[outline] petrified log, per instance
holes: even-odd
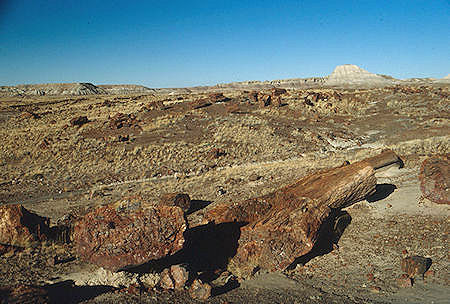
[[[77,254],[83,259],[113,271],[134,266],[175,253],[183,247],[184,239],[183,234],[187,226],[184,217],[184,213],[180,207],[175,206],[153,205],[139,199],[128,199],[96,208],[77,221],[74,227],[73,237]]]
[[[236,255],[231,258],[228,267],[231,272],[240,277],[249,277],[255,270],[260,269],[271,271],[283,270],[294,262],[296,258],[306,254],[311,250],[317,240],[321,226],[330,215],[333,209],[339,209],[358,202],[375,191],[376,181],[374,173],[374,167],[378,168],[391,164],[393,160],[399,158],[391,151],[386,151],[378,156],[346,166],[322,171],[305,177],[293,184],[269,194],[256,198],[233,204],[220,204],[206,211],[204,215],[205,221],[218,223],[231,222],[248,222],[242,228]]]
[[[38,215],[27,210],[21,205],[4,205],[0,207],[0,243],[5,244],[26,247],[30,246],[33,242],[39,242],[48,239],[49,227],[49,219]]]
[[[443,204],[450,204],[450,154],[445,155],[437,155],[426,159],[422,164],[419,177],[421,184],[420,184],[423,195],[430,200],[436,203]]]

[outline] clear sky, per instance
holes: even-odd
[[[336,65],[352,63],[374,73],[387,74],[397,78],[424,77],[441,78],[450,73],[450,0],[362,1],[324,1],[206,0],[162,1],[36,0],[0,0],[0,85],[12,85],[21,83],[90,82],[96,84],[136,83],[152,87],[179,87],[249,80],[266,80],[329,75]]]

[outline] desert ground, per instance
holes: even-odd
[[[344,209],[352,218],[336,245],[303,259],[301,263],[282,272],[258,272],[248,280],[232,280],[225,274],[211,282],[214,291],[206,303],[447,303],[450,298],[449,221],[450,205],[434,203],[422,196],[418,176],[422,161],[432,155],[449,153],[450,125],[450,84],[428,83],[362,88],[334,88],[288,89],[280,94],[276,104],[265,105],[253,99],[253,90],[220,88],[187,92],[183,90],[120,94],[102,94],[78,96],[0,96],[0,204],[18,204],[56,223],[67,214],[82,214],[91,208],[127,197],[136,197],[155,202],[166,193],[187,193],[200,207],[209,208],[217,204],[237,202],[269,193],[317,170],[340,166],[346,161],[353,163],[391,148],[403,161],[404,167],[393,166],[377,172],[378,194]],[[113,287],[98,267],[78,259],[71,244],[43,244],[0,256],[0,285],[24,284],[49,287],[56,302],[89,303],[197,303],[186,291],[166,291],[159,289],[131,291],[125,286]],[[417,278],[412,287],[402,287],[398,280],[402,274],[400,264],[404,250],[411,254],[432,258],[432,266],[423,279]],[[187,216],[188,223],[194,223],[199,210]],[[270,89],[262,88],[257,91],[260,96],[272,94]],[[61,262],[49,263],[56,255]],[[74,281],[76,286],[64,284],[68,280]],[[93,282],[81,286],[83,280]]]

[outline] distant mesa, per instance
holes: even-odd
[[[395,79],[389,76],[373,74],[355,65],[351,64],[344,64],[336,67],[334,71],[330,74],[324,84],[329,86],[342,85],[385,85],[390,84],[395,82]]]

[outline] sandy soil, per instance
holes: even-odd
[[[302,263],[283,273],[258,273],[253,279],[216,288],[209,303],[446,303],[450,296],[448,241],[450,208],[421,198],[417,176],[421,162],[427,155],[449,152],[449,86],[414,88],[405,89],[339,90],[340,98],[317,102],[312,106],[305,104],[304,98],[312,92],[331,92],[327,90],[290,91],[283,98],[284,107],[261,108],[249,102],[245,94],[239,91],[226,93],[229,101],[194,110],[190,104],[198,99],[207,97],[207,92],[202,94],[72,97],[0,98],[0,130],[3,140],[0,152],[0,203],[22,203],[28,208],[55,221],[68,212],[81,212],[89,207],[113,201],[123,196],[138,195],[154,201],[163,193],[179,191],[189,193],[192,199],[207,204],[238,201],[268,193],[317,169],[341,165],[344,160],[355,161],[378,153],[385,148],[391,148],[404,159],[405,168],[392,167],[377,173],[379,188],[377,195],[346,209],[352,219],[338,243],[340,248],[323,248],[321,252],[303,258]],[[0,281],[4,284],[22,283],[43,285],[56,283],[84,272],[95,272],[96,268],[75,258],[70,245],[45,244],[16,254],[0,256]],[[195,303],[186,292],[168,292],[156,291],[134,294],[113,291],[108,287],[61,287],[73,302],[100,303]],[[425,281],[418,279],[412,288],[399,288],[397,281],[401,274],[400,263],[403,251],[432,258],[433,263]],[[117,129],[111,126],[111,117],[120,112],[133,115],[132,123]],[[81,127],[71,126],[70,119],[85,114],[91,121]],[[55,255],[68,258],[66,262],[54,265],[48,262]],[[223,150],[223,156],[210,156],[213,147]],[[230,103],[235,103],[240,111],[230,113],[228,109]],[[194,213],[188,219],[193,223],[196,219]],[[165,107],[156,106],[161,101]]]

